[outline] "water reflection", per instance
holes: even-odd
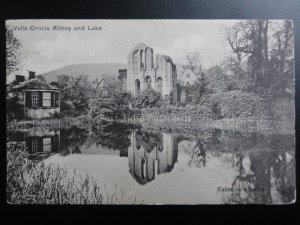
[[[178,144],[175,139],[173,134],[159,133],[152,133],[144,132],[140,130],[133,130],[131,134],[131,144],[128,148],[128,158],[130,171],[131,175],[135,178],[138,183],[144,184],[155,179],[155,175],[158,174],[169,172],[172,170],[177,159],[178,149]]]
[[[60,154],[64,156],[71,154],[80,154],[81,152],[80,148],[87,140],[89,135],[89,131],[88,130],[76,127],[73,127],[69,129],[61,129],[61,147]]]
[[[128,147],[130,146],[131,142],[130,136],[132,128],[134,127],[129,125],[123,124],[107,124],[105,125],[96,125],[92,127],[92,129],[91,140],[89,141],[90,145],[94,143],[98,146],[105,147],[112,150],[116,150],[120,151],[120,156],[128,157]]]
[[[44,159],[48,157],[54,153],[56,153],[60,152],[60,130],[50,130],[46,128],[37,127],[30,130],[10,132],[8,135],[9,135],[9,144],[12,143],[20,145],[22,145],[27,151],[30,155],[30,158],[39,160]]]
[[[148,131],[139,126],[133,126],[113,124],[94,125],[90,130],[74,127],[69,129],[51,130],[44,128],[36,128],[25,131],[12,131],[8,133],[8,143],[18,143],[25,146],[33,159],[44,159],[56,153],[61,157],[68,157],[74,154],[86,155],[93,154],[104,155],[108,153],[114,157],[128,157],[128,165],[121,169],[127,171],[129,175],[134,178],[135,185],[141,185],[145,188],[150,182],[159,190],[163,191],[164,186],[156,182],[162,173],[167,176],[172,188],[177,191],[177,195],[184,195],[184,191],[175,187],[185,186],[181,183],[188,181],[198,187],[205,187],[205,191],[219,198],[218,203],[238,204],[253,203],[290,203],[295,197],[295,154],[294,135],[266,135],[259,133],[244,134],[236,131],[212,130],[201,131],[191,134],[176,132]],[[196,190],[190,194],[201,200],[201,196],[207,194]],[[206,176],[210,183],[203,183],[201,177]],[[187,179],[177,179],[183,171]],[[110,164],[112,174],[118,165]],[[173,199],[165,199],[167,203],[177,198],[173,195]],[[231,189],[226,191],[219,190],[218,188]],[[103,174],[103,176],[111,176],[111,174]],[[99,169],[98,174],[104,173]],[[89,168],[94,165],[85,165]],[[221,174],[222,170],[227,172]]]
[[[295,197],[295,162],[292,156],[286,152],[268,152],[260,151],[258,152],[236,153],[233,157],[234,168],[237,170],[237,174],[232,183],[233,192],[231,193],[230,197],[224,200],[225,203],[270,203],[290,203]]]

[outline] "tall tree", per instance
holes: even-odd
[[[9,29],[7,26],[6,31],[6,76],[7,76],[11,73],[20,69],[21,57],[21,51],[22,45],[19,39],[16,38],[14,34],[12,29]]]
[[[225,37],[231,49],[235,56],[237,64],[230,64],[237,69],[233,70],[239,75],[247,75],[249,85],[248,88],[252,91],[264,95],[273,95],[284,94],[288,82],[284,82],[291,79],[293,72],[288,73],[291,75],[286,74],[285,67],[288,63],[293,64],[293,56],[291,56],[293,51],[293,27],[291,21],[285,21],[276,23],[265,20],[249,20],[237,23],[231,27],[225,29]],[[247,57],[247,71],[244,71],[241,64],[242,60]],[[285,88],[279,88],[278,81],[285,81],[280,85]]]
[[[294,84],[295,86],[294,77],[294,47],[293,26],[292,21],[286,20],[281,24],[279,25],[279,29],[273,34],[274,40],[272,46],[272,54],[271,59],[272,73],[274,81],[278,81],[272,84],[271,91],[289,92],[288,93],[294,95]]]
[[[187,87],[186,91],[186,95],[187,103],[197,104],[200,103],[203,97],[208,91],[208,82],[205,73],[203,72],[203,68],[201,60],[201,57],[199,53],[194,53],[186,55],[187,63],[182,67],[190,69],[195,74],[196,78],[195,82],[191,85]]]

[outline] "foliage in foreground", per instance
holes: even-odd
[[[74,171],[75,175],[72,177],[67,176],[67,171],[64,169],[50,165],[46,165],[42,162],[34,162],[28,159],[25,151],[18,146],[14,145],[7,152],[7,202],[10,204],[136,204],[136,199],[125,195],[117,186],[113,194],[109,194],[96,183],[93,179],[88,176],[80,181],[76,181],[76,172]]]

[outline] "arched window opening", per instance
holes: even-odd
[[[151,87],[151,80],[150,76],[146,76],[145,79],[145,88],[147,89]]]
[[[162,78],[160,77],[158,79],[157,77],[156,87],[157,85],[156,89],[157,91],[158,92],[162,94]]]
[[[132,57],[132,62],[133,72],[136,73],[138,72],[140,68],[140,64],[138,51],[135,51]]]
[[[146,163],[146,162],[143,158],[142,163],[142,168],[141,166],[142,170],[142,174],[141,172],[142,176],[142,179],[145,179],[147,175],[146,172],[147,172]]]
[[[146,59],[146,63],[145,61],[146,67],[146,69],[149,69],[153,68],[153,51],[152,53],[151,49],[147,48],[145,51]]]
[[[135,95],[139,95],[140,93],[140,81],[141,80],[137,79],[135,81]]]
[[[140,68],[143,69],[144,69],[144,57],[143,50],[141,50],[140,53]]]

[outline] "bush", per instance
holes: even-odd
[[[6,93],[6,105],[7,119],[10,120],[10,121],[15,119],[20,120],[24,118],[24,112],[23,97],[21,93],[16,92],[7,90]]]
[[[159,107],[163,104],[163,100],[162,99],[161,94],[155,91],[151,88],[149,88],[145,90],[139,95],[134,99],[133,106],[137,108],[148,108]]]
[[[116,121],[118,118],[122,118],[124,114],[130,114],[131,112],[130,105],[131,95],[123,90],[122,87],[119,82],[113,82],[103,87],[103,89],[95,99],[91,99],[90,104],[89,102],[90,110],[89,114],[93,117],[100,116],[98,115],[103,115],[112,118]]]
[[[94,92],[91,84],[86,76],[81,75],[81,76],[74,77],[67,75],[57,75],[57,81],[49,83],[54,86],[58,87],[61,93],[60,106],[61,115],[66,116],[75,117],[81,115],[86,115],[89,110],[89,103],[88,105],[89,99],[93,96]]]
[[[230,118],[248,118],[280,120],[293,120],[294,116],[294,101],[290,99],[286,98],[261,97],[255,94],[251,93],[247,93],[240,91],[229,91],[231,92],[216,93],[208,96],[202,105],[205,105],[212,109],[215,119]]]
[[[264,112],[265,102],[263,98],[253,95],[255,94],[250,94],[239,91],[232,91],[230,92],[221,93],[217,93],[210,95],[207,99],[204,104],[208,105],[212,110],[216,119],[229,118],[237,118],[258,117]]]

